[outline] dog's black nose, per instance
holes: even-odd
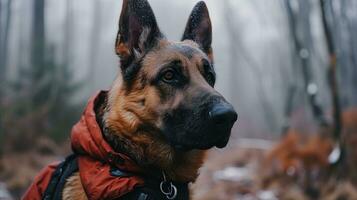
[[[237,120],[237,114],[233,107],[230,105],[220,104],[218,104],[214,106],[209,113],[209,120],[211,121],[212,125],[216,126],[218,128],[231,128],[236,120]]]

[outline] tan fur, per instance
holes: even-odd
[[[121,56],[122,58],[126,58],[130,56],[130,51],[128,47],[123,43],[121,43],[117,45],[115,49],[117,55]]]
[[[81,183],[80,177],[78,172],[76,173],[68,179],[65,185],[63,192],[63,200],[86,200],[88,199]]]

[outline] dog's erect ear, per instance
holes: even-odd
[[[119,23],[119,30],[117,36],[115,47],[116,53],[121,59],[122,64],[122,68],[125,67],[137,56],[144,53],[154,46],[158,40],[162,35],[158,27],[153,11],[150,6],[147,0],[123,0],[123,4],[120,18]]]
[[[209,55],[210,57],[212,53],[211,45],[212,41],[212,29],[211,22],[207,6],[206,5],[202,0],[201,2],[197,3],[193,9],[188,20],[184,34],[182,38],[182,40],[192,40],[199,44],[203,51]]]

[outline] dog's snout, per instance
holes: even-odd
[[[236,112],[232,106],[223,104],[216,104],[209,112],[209,119],[213,125],[218,127],[225,128],[230,128],[234,123],[237,119],[237,117],[238,117]]]

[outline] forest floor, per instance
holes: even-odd
[[[28,151],[19,152],[5,151],[0,158],[0,200],[20,199],[21,196],[26,190],[33,180],[35,176],[39,173],[42,168],[51,163],[56,161],[63,160],[65,155],[70,154],[70,147],[69,142],[66,142],[61,145],[57,145],[51,140],[42,138],[37,141],[36,148]],[[10,197],[8,193],[11,193]]]
[[[210,152],[207,162],[201,171],[201,175],[193,186],[195,200],[302,200],[357,200],[357,185],[347,178],[342,179],[338,179],[332,174],[330,166],[324,162],[320,162],[321,157],[328,159],[331,151],[324,151],[323,144],[317,145],[306,154],[306,148],[310,148],[310,140],[316,140],[310,137],[307,141],[309,145],[299,145],[300,150],[305,151],[301,158],[295,154],[293,149],[295,145],[291,143],[291,139],[297,135],[290,135],[273,145],[269,149],[251,146],[247,147],[234,146],[224,151],[219,151],[215,150]],[[291,148],[286,147],[291,144]]]
[[[194,200],[275,200],[279,199],[288,200],[322,199],[331,200],[357,200],[357,187],[348,180],[338,180],[328,175],[328,165],[320,157],[328,158],[332,147],[327,141],[315,136],[302,142],[300,136],[292,133],[276,143],[265,140],[243,139],[236,141],[224,150],[215,149],[210,151],[204,166],[201,170],[199,178],[192,186]],[[5,154],[0,162],[0,200],[19,199],[40,169],[51,162],[63,159],[70,151],[68,143],[61,146],[56,146],[51,141],[43,140],[35,151]],[[12,198],[8,195],[7,188],[11,192]],[[297,151],[304,152],[297,155]]]

